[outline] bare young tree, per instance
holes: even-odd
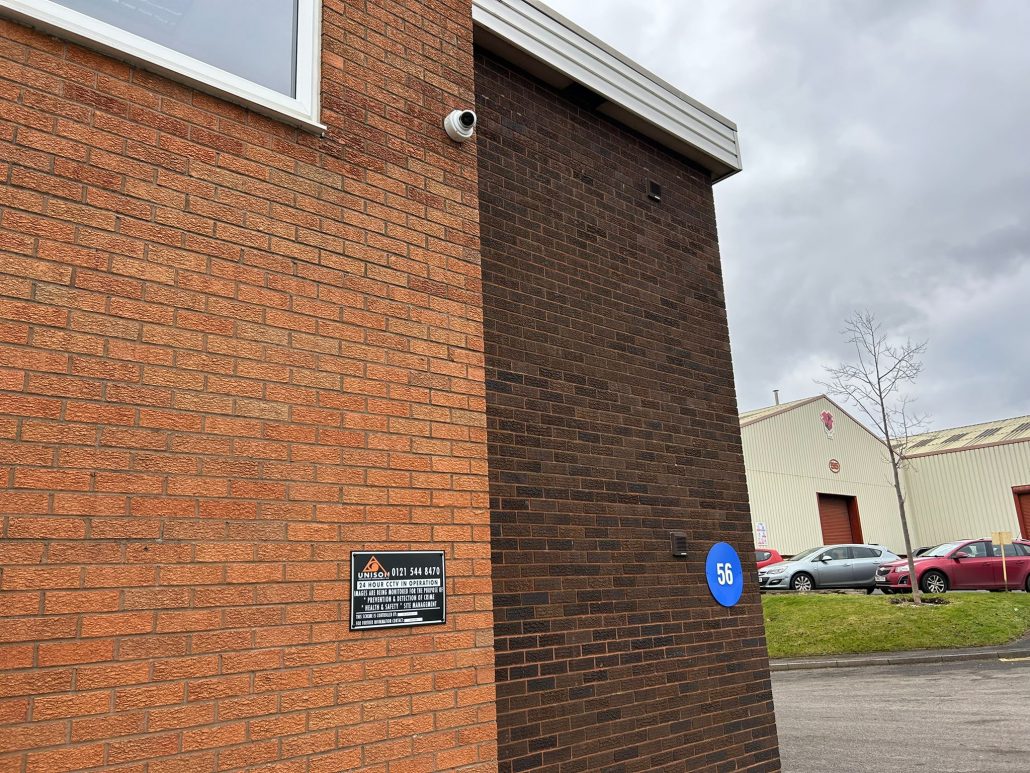
[[[904,455],[912,433],[926,424],[927,418],[911,412],[912,399],[902,391],[904,387],[913,384],[923,369],[921,358],[926,350],[927,342],[894,342],[873,314],[866,311],[855,313],[846,320],[842,334],[855,349],[856,361],[826,368],[828,380],[820,383],[830,395],[854,406],[867,418],[885,443],[893,477],[912,585],[913,602],[921,604],[921,594],[917,583],[903,489],[901,483],[901,470],[905,462]]]

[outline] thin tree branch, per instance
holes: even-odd
[[[859,410],[884,441],[898,503],[900,520],[909,562],[910,575],[913,579],[913,601],[920,604],[920,596],[912,554],[912,547],[905,507],[906,498],[901,482],[900,470],[907,462],[907,454],[914,431],[926,426],[929,416],[914,413],[911,408],[913,399],[902,391],[913,384],[924,368],[920,359],[927,349],[928,342],[892,344],[880,323],[870,311],[855,313],[845,321],[841,334],[854,348],[856,361],[825,368],[827,380],[818,382],[829,396],[836,397]]]

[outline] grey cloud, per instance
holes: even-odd
[[[738,393],[742,409],[767,404],[778,386],[786,400],[813,393],[820,363],[831,364],[849,355],[837,331],[853,309],[870,308],[902,335],[930,339],[924,375],[915,391],[938,427],[1030,413],[1030,155],[1025,148],[1030,122],[1030,4],[993,0],[815,2],[811,0],[657,0],[645,4],[622,0],[552,0],[554,8],[739,124],[745,171],[717,186],[716,194]]]

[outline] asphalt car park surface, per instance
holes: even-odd
[[[1026,773],[1030,766],[1030,658],[1011,662],[993,661],[797,671],[774,673],[772,681],[784,773],[855,773],[911,770],[938,773]]]

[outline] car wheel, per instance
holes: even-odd
[[[871,595],[876,592],[874,591],[876,590],[875,586],[873,587],[867,587],[866,589],[867,595]]]
[[[937,571],[929,571],[921,578],[920,587],[924,593],[933,594],[940,594],[945,593],[948,589],[948,582],[946,577],[941,573]]]
[[[1025,585],[1025,589],[1027,593],[1030,593],[1030,574],[1028,574]]]
[[[792,589],[796,591],[810,591],[814,589],[815,585],[813,578],[808,573],[799,573],[793,577],[790,584]]]
[[[882,588],[882,593],[885,595],[892,595],[894,592],[894,590],[890,588]]]

